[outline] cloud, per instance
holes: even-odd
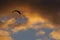
[[[41,39],[35,39],[38,40],[43,40]]]
[[[48,22],[46,23],[44,23],[42,24],[43,28],[48,28],[52,29],[56,28],[55,25],[51,24],[53,23]]]
[[[43,38],[38,38],[35,40],[51,40],[47,38],[49,37],[45,37]]]
[[[55,30],[57,31],[53,31],[50,33],[50,37],[57,40],[60,40],[60,30]]]
[[[0,37],[0,40],[13,40],[9,37]]]
[[[9,36],[9,33],[6,31],[0,30],[0,36]]]
[[[0,31],[0,40],[13,40],[10,36],[9,32],[1,30]]]
[[[2,24],[0,26],[1,28],[8,29],[10,27],[8,26],[14,24],[15,20],[16,19],[12,18],[6,21]]]
[[[12,30],[12,32],[16,33],[16,32],[24,30],[24,31],[30,28],[26,26],[20,26],[22,25],[18,26],[15,26]]]
[[[41,30],[42,31],[38,31],[36,34],[36,36],[43,35],[45,35],[45,31]]]

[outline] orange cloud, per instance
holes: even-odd
[[[20,26],[16,26],[11,30],[15,33],[19,31],[24,30],[24,31],[28,29],[28,27],[26,26],[22,26],[18,25]]]
[[[37,38],[39,39],[35,39],[38,40],[43,40],[41,39]]]
[[[14,24],[15,20],[16,19],[12,18],[8,20],[2,24],[0,26],[5,29],[8,29],[9,25],[10,25]]]
[[[6,31],[0,30],[0,35],[3,36],[9,36],[9,33]]]
[[[42,24],[43,28],[49,28],[54,29],[55,27],[52,23],[48,22],[46,23],[44,23]]]
[[[49,37],[45,37],[41,39],[39,38],[35,39],[37,40],[51,40],[47,38]]]
[[[0,37],[0,40],[14,40],[9,37]]]
[[[57,31],[53,31],[50,33],[50,37],[54,38],[52,39],[60,40],[60,30],[55,30]]]
[[[0,30],[0,40],[14,40],[9,36],[10,34],[6,31]]]
[[[43,35],[45,35],[45,33],[42,29],[40,32],[39,30],[36,34],[36,36]]]

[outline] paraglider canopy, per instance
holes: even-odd
[[[21,14],[21,12],[17,10],[13,10],[12,13],[16,13]]]

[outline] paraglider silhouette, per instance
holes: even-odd
[[[16,13],[16,14],[20,15],[20,17],[24,18],[25,17],[22,13],[21,11],[17,10],[13,10],[12,13]]]
[[[19,14],[21,14],[21,12],[17,10],[13,10],[12,13],[17,12]]]

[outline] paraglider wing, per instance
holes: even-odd
[[[16,12],[20,14],[21,14],[21,12],[17,10],[15,10],[11,12]]]
[[[17,10],[13,10],[12,13],[17,13],[21,15],[19,16],[25,17],[21,12]]]

